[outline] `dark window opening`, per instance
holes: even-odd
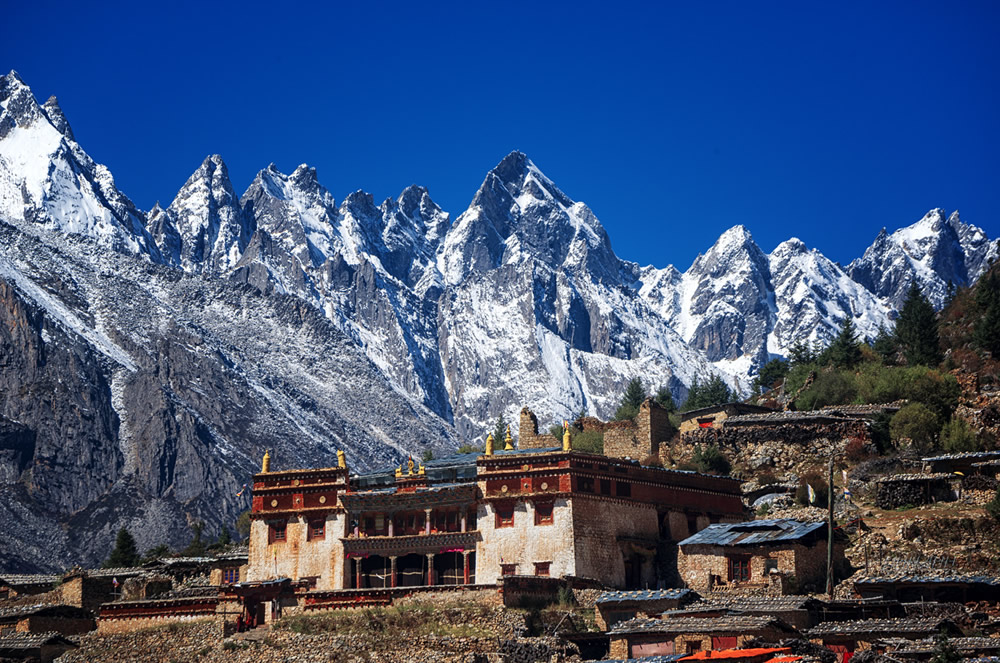
[[[223,584],[236,584],[239,580],[239,568],[227,568],[223,570]]]
[[[535,525],[548,525],[554,523],[553,514],[554,507],[552,502],[540,502],[535,504]]]
[[[581,492],[594,493],[594,479],[590,477],[579,477],[577,480],[577,490]]]
[[[728,556],[728,579],[731,581],[750,581],[750,555],[741,555],[739,556]]]
[[[511,576],[516,575],[516,564],[501,564],[501,572],[502,576]]]
[[[631,495],[631,484],[627,482],[619,481],[616,484],[616,492],[617,496],[630,497]]]
[[[320,540],[325,538],[325,521],[317,520],[309,523],[308,536],[309,540]]]
[[[280,541],[285,541],[286,537],[286,522],[276,522],[269,525],[269,543],[272,543]]]
[[[496,504],[496,528],[513,527],[514,525],[514,503],[509,503],[505,504]]]
[[[550,566],[551,562],[534,562],[535,572],[535,576],[541,576],[548,577],[550,574]]]
[[[600,484],[600,491],[602,495],[611,495],[612,491],[611,481],[608,479],[601,479]]]

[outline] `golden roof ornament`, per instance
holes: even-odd
[[[509,451],[514,450],[510,428],[508,424],[505,439],[505,443],[504,450]]]
[[[485,454],[489,456],[494,455],[494,439],[491,432],[487,437],[486,441]]]
[[[563,451],[571,451],[571,443],[570,430],[568,425],[568,421],[564,420],[563,447]]]
[[[261,472],[266,473],[270,472],[270,457],[269,450],[266,449],[263,458],[262,463],[262,467]]]
[[[338,467],[342,469],[347,469],[346,460],[346,456],[344,450],[338,450],[337,455]]]
[[[407,472],[410,477],[414,474],[414,462],[412,458],[412,456],[411,455],[408,459],[407,464]]]
[[[419,466],[418,471],[418,475],[423,476],[425,475],[425,467],[423,463],[422,462]]]
[[[402,466],[398,466],[395,471],[395,477],[400,478],[402,477]]]

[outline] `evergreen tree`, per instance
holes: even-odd
[[[691,410],[718,405],[733,401],[734,393],[721,377],[716,374],[712,374],[707,382],[702,383],[695,377],[689,390],[688,397],[684,405],[684,410]]]
[[[194,536],[190,544],[183,550],[183,554],[189,556],[200,556],[204,554],[206,549],[206,546],[202,538],[204,527],[204,523],[199,521],[192,524],[192,529],[194,533]]]
[[[1000,356],[1000,278],[995,270],[991,270],[981,278],[976,286],[975,303],[978,315],[973,326],[973,339],[980,348],[989,352],[995,356]]]
[[[789,358],[792,366],[814,363],[817,357],[817,353],[812,348],[808,342],[799,340],[792,345],[789,350]]]
[[[753,387],[756,393],[760,393],[771,388],[774,383],[788,375],[789,369],[789,362],[776,358],[770,361],[762,367],[758,376],[754,381]]]
[[[669,413],[676,412],[677,408],[670,391],[666,386],[662,386],[658,390],[654,398],[655,402],[662,408]]]
[[[507,429],[509,425],[506,421],[502,412],[501,412],[496,421],[493,432],[494,444],[494,449],[504,449],[505,439],[507,433]]]
[[[619,407],[616,412],[614,419],[617,420],[634,419],[638,413],[639,407],[647,396],[645,389],[640,378],[636,377],[629,381],[623,394]]]
[[[937,366],[943,359],[940,348],[936,317],[933,307],[927,299],[920,291],[919,287],[913,281],[895,324],[895,335],[899,342],[908,365]]]
[[[134,567],[138,565],[140,560],[135,539],[126,528],[122,527],[117,534],[115,546],[108,559],[104,564],[104,568],[121,568]]]
[[[943,630],[939,635],[935,637],[935,644],[933,650],[933,656],[930,660],[930,663],[959,663],[963,658],[951,643],[946,633]]]
[[[899,349],[898,342],[894,335],[887,330],[883,325],[880,325],[878,334],[870,345],[871,349],[880,357],[883,365],[894,365]]]
[[[216,544],[221,547],[231,544],[231,534],[228,526],[224,525],[223,526]]]
[[[836,368],[851,368],[861,361],[862,355],[857,338],[856,331],[852,320],[849,316],[844,319],[839,333],[825,352],[826,357]]]

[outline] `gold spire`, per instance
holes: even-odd
[[[270,471],[270,457],[269,452],[266,448],[263,458],[262,463],[262,467],[261,472],[266,473]]]
[[[398,478],[402,477],[402,466],[398,466],[395,471],[395,476]]]
[[[564,420],[563,447],[563,451],[571,451],[571,445],[570,430],[568,424],[568,422]]]
[[[489,456],[494,455],[494,439],[491,432],[487,437],[486,441],[485,454]]]
[[[342,450],[338,450],[337,455],[338,467],[342,469],[347,469],[345,452]]]
[[[419,466],[418,471],[418,475],[423,476],[425,475],[425,467],[423,463],[422,462]]]
[[[414,474],[414,462],[412,458],[412,456],[411,455],[408,459],[407,464],[407,472],[410,477]]]
[[[507,451],[514,450],[512,442],[512,438],[510,430],[510,426],[508,424],[505,439],[505,443],[504,450]]]

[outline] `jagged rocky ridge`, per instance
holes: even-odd
[[[247,506],[234,496],[267,446],[285,466],[330,463],[334,449],[344,447],[358,470],[474,437],[501,412],[512,416],[524,403],[553,420],[586,411],[608,417],[625,381],[638,374],[651,386],[668,385],[680,399],[693,378],[715,370],[743,385],[768,358],[800,339],[830,339],[848,314],[867,337],[889,321],[913,277],[941,304],[948,285],[972,282],[998,252],[984,232],[936,209],[912,227],[879,236],[863,257],[844,269],[793,238],[766,255],[742,225],[728,231],[686,271],[638,266],[615,256],[606,232],[587,205],[571,200],[524,155],[514,151],[489,173],[467,209],[452,222],[420,186],[378,204],[361,190],[337,203],[308,165],[284,175],[272,163],[238,197],[221,156],[208,156],[168,205],[143,214],[116,188],[109,172],[85,155],[54,97],[41,106],[14,72],[0,79],[0,296],[4,302],[0,388],[0,527],[28,533],[0,544],[0,567],[31,568],[46,550],[53,563],[97,559],[124,522],[149,546],[167,531],[172,543],[183,542],[185,522],[201,518],[214,528]]]

